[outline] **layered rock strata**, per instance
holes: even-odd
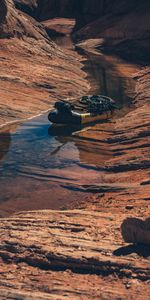
[[[136,250],[141,252],[141,257],[137,260],[134,247],[127,247],[122,241],[120,237],[120,215],[110,215],[110,213],[104,213],[80,211],[75,210],[65,212],[51,211],[29,212],[17,214],[9,219],[1,219],[0,224],[0,253],[1,281],[0,283],[2,299],[66,299],[84,300],[93,299],[114,299],[118,298],[125,299],[130,299],[131,294],[133,299],[149,299],[150,291],[148,283],[150,276],[149,270],[150,264],[148,257],[148,247],[143,252],[140,248]]]
[[[37,22],[29,16],[15,9],[14,3],[10,0],[7,1],[3,0],[1,3],[1,14],[0,35],[1,39],[0,54],[0,79],[1,83],[0,112],[1,116],[0,121],[1,125],[5,123],[19,119],[25,118],[49,109],[51,104],[57,99],[72,97],[84,93],[88,89],[88,85],[84,79],[86,75],[85,73],[81,71],[81,57],[66,49],[66,53],[54,44],[45,31],[44,26]]]
[[[26,212],[15,215],[8,219],[1,219],[0,225],[0,298],[5,299],[83,299],[150,299],[149,282],[150,278],[149,251],[149,246],[137,245],[128,245],[124,243],[121,236],[120,227],[126,217],[136,217],[144,220],[149,217],[149,172],[150,162],[149,135],[150,131],[149,112],[150,78],[149,67],[134,76],[137,83],[134,103],[135,107],[125,116],[116,120],[112,120],[110,129],[110,123],[102,124],[79,134],[79,138],[85,142],[84,147],[92,141],[93,152],[102,147],[108,149],[111,155],[105,162],[97,159],[97,168],[101,173],[102,184],[97,185],[79,186],[81,190],[91,193],[81,204],[80,199],[76,205],[80,210],[60,212],[56,211]],[[1,114],[1,123],[31,116],[49,107],[56,98],[78,95],[86,92],[88,87],[85,78],[85,73],[80,70],[81,64],[77,55],[67,50],[66,54],[50,41],[43,27],[33,20],[15,9],[11,1],[1,1],[1,38],[0,54],[1,72],[1,98],[0,102]],[[118,29],[107,30],[110,26],[109,19],[103,35],[101,30],[99,37],[109,33],[108,37],[115,41],[115,31],[118,40]],[[89,33],[88,37],[93,36],[93,23],[89,28]],[[85,37],[85,28],[79,35],[79,37]],[[120,1],[120,8],[123,4],[128,11],[125,1]],[[120,28],[124,21],[123,17],[119,23]],[[28,6],[29,2],[24,0],[24,5]],[[129,35],[130,25],[125,33]],[[144,29],[141,29],[140,34],[144,35]],[[137,23],[137,14],[135,19]]]

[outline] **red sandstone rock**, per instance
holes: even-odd
[[[37,114],[43,111],[48,110],[56,98],[66,98],[85,93],[88,86],[84,78],[87,75],[81,71],[80,62],[81,57],[66,49],[66,54],[51,41],[42,25],[29,16],[17,10],[11,0],[6,0],[1,2],[2,8],[0,29],[1,39],[0,55],[1,57],[0,63],[1,67],[0,79],[1,83],[0,100],[0,125],[4,124],[5,122],[14,121],[21,118],[31,117],[33,114]]]
[[[121,226],[122,235],[125,242],[138,244],[141,243],[150,245],[150,218],[144,221],[136,218],[128,218],[124,220]]]
[[[150,93],[149,86],[149,67],[135,76],[137,82],[135,100],[135,108],[125,116],[113,120],[111,124],[100,124],[78,135],[87,143],[79,145],[81,159],[85,159],[82,155],[82,147],[89,143],[96,156],[88,154],[88,159],[92,163],[96,157],[97,165],[102,169],[101,174],[103,185],[81,186],[82,191],[93,191],[93,195],[86,198],[82,203],[78,199],[78,207],[88,211],[50,212],[32,212],[22,213],[7,219],[1,220],[0,249],[0,288],[2,299],[15,299],[19,298],[26,299],[91,299],[142,299],[149,300],[150,294],[148,282],[150,278],[149,269],[149,250],[142,248],[126,247],[120,235],[120,225],[126,217],[149,218],[149,121],[149,97]],[[70,51],[66,50],[66,54],[47,39],[43,38],[43,30],[39,32],[37,28],[39,23],[34,26],[30,18],[25,21],[25,15],[16,11],[11,2],[7,2],[11,19],[6,19],[6,8],[4,4],[1,19],[6,22],[0,25],[4,35],[16,37],[12,39],[2,39],[0,51],[1,57],[1,105],[1,123],[30,115],[29,111],[34,114],[48,108],[55,98],[76,95],[87,92],[88,85],[84,78],[85,74],[80,69],[81,65],[78,57]],[[134,210],[130,211],[126,210],[127,205],[134,205]],[[21,21],[19,28],[16,19]],[[101,157],[101,150],[106,153]],[[14,26],[14,33],[10,25]],[[17,39],[18,34],[21,39]],[[95,147],[98,149],[96,154]],[[101,193],[102,197],[97,196]]]
[[[2,38],[6,38],[15,37],[13,36],[21,37],[24,35],[33,38],[40,39],[44,37],[44,38],[48,38],[44,29],[33,19],[27,15],[23,14],[16,10],[12,0],[3,0],[1,5],[3,5],[2,8],[2,13],[0,27],[0,37]]]
[[[61,300],[66,299],[82,300],[103,299],[116,299],[120,298],[124,300],[132,297],[134,299],[149,299],[150,289],[148,282],[150,276],[149,271],[150,263],[145,250],[145,257],[140,256],[140,253],[135,255],[136,250],[125,247],[120,238],[119,226],[123,216],[116,214],[92,212],[74,210],[63,212],[53,211],[27,212],[17,214],[9,219],[0,219],[0,287],[2,299],[16,299],[21,297],[21,299],[57,299]],[[130,286],[129,290],[125,287]]]

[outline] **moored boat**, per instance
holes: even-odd
[[[55,124],[70,125],[81,125],[96,122],[103,120],[106,120],[111,118],[113,114],[113,111],[117,108],[115,102],[115,101],[108,97],[100,95],[90,95],[88,96],[83,96],[80,100],[79,102],[81,111],[77,111],[76,107],[75,107],[71,104],[68,102],[64,101],[60,101],[55,103],[55,109],[49,113],[48,117],[49,121]]]

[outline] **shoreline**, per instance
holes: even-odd
[[[0,133],[6,126],[6,130],[8,125],[9,128],[9,126],[17,124],[21,124],[27,122],[28,120],[32,120],[33,119],[41,116],[45,114],[46,113],[50,112],[50,109],[44,111],[40,111],[42,112],[36,115],[34,115],[30,117],[19,120],[16,120],[5,123],[1,125],[0,126]]]

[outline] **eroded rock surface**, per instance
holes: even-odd
[[[24,36],[24,35],[29,37],[31,38],[40,39],[43,37],[47,38],[46,33],[38,23],[33,19],[27,15],[25,15],[22,13],[16,10],[14,4],[12,0],[2,0],[1,20],[0,27],[0,37],[3,38],[11,38],[15,36],[20,37]]]
[[[3,125],[4,123],[32,116],[46,110],[50,109],[50,105],[57,99],[74,97],[76,95],[84,94],[88,87],[88,85],[85,79],[86,74],[81,69],[81,65],[80,61],[82,58],[73,52],[66,49],[66,53],[54,44],[47,34],[43,25],[37,22],[32,18],[16,9],[12,1],[11,0],[1,1],[1,15],[0,34],[1,38],[0,55],[0,80],[1,84],[0,107],[0,112],[1,116],[0,121],[0,125]]]
[[[79,207],[96,210],[104,211],[111,210],[111,212],[122,211],[130,212],[132,217],[148,218],[150,210],[149,204],[150,184],[149,186],[150,150],[150,145],[149,141],[150,137],[150,80],[149,68],[147,68],[135,75],[137,82],[136,89],[136,93],[134,101],[135,105],[134,109],[124,116],[113,120],[111,124],[97,125],[91,133],[90,130],[85,133],[81,133],[86,139],[90,141],[90,138],[95,139],[96,147],[107,147],[112,155],[112,156],[105,161],[105,163],[99,162],[98,166],[103,178],[102,182],[105,188],[102,188],[102,185],[91,187],[92,192],[95,188],[95,196],[91,197],[82,203],[79,203]],[[98,193],[102,193],[99,199]],[[86,187],[90,191],[90,187]]]
[[[80,210],[60,212],[56,211],[26,212],[15,215],[8,219],[1,219],[0,224],[0,299],[84,299],[150,299],[149,283],[150,277],[149,268],[150,270],[149,260],[150,254],[149,247],[141,245],[128,245],[123,242],[120,230],[120,226],[127,216],[144,219],[149,218],[149,183],[150,151],[149,136],[150,130],[149,113],[150,78],[149,67],[134,76],[137,83],[134,109],[124,116],[113,120],[106,124],[99,124],[95,127],[79,134],[79,138],[82,142],[80,154],[82,157],[82,148],[88,145],[93,148],[93,154],[96,148],[97,168],[101,173],[102,184],[77,186],[80,190],[91,193],[81,204],[80,199],[76,205]],[[87,93],[88,85],[85,79],[85,74],[81,69],[80,57],[71,51],[66,49],[66,54],[52,42],[47,35],[43,26],[25,14],[16,10],[11,1],[1,1],[1,27],[0,68],[1,94],[0,106],[1,112],[1,125],[6,122],[31,116],[49,108],[55,99],[75,96],[83,93]],[[113,15],[111,19],[105,18],[103,28],[99,36],[111,38],[114,46],[118,45],[118,38],[126,42],[132,26],[130,39],[133,38],[134,25],[129,24],[125,29],[124,24],[130,20],[127,16],[117,19],[117,26]],[[36,11],[36,2],[18,1],[25,13],[30,5],[30,13]],[[121,1],[118,10],[126,7],[126,11],[135,16],[135,23],[137,23],[137,12],[130,11],[125,4],[125,1]],[[147,23],[140,28],[140,37],[148,39],[148,32],[144,34]],[[87,1],[94,20],[98,18],[91,8],[91,1]],[[78,37],[85,37],[87,27],[79,32]],[[93,24],[89,28],[89,35],[93,36]],[[85,7],[86,20],[91,19]],[[93,160],[93,155],[89,159],[92,166]],[[118,25],[124,30],[118,32]],[[94,28],[94,37],[98,36]],[[105,159],[101,157],[101,148]],[[70,198],[71,207],[75,207]],[[121,35],[125,31],[125,37]],[[98,20],[95,24],[100,24]],[[86,163],[84,165],[86,171]]]
[[[148,248],[142,249],[134,247],[131,249],[125,246],[120,237],[120,215],[115,215],[111,216],[109,212],[105,213],[91,212],[74,210],[65,212],[51,211],[47,211],[19,213],[8,219],[1,219],[0,224],[0,264],[1,268],[0,275],[0,283],[2,299],[15,299],[19,297],[23,299],[93,299],[114,299],[118,298],[125,299],[130,299],[131,294],[133,299],[149,299],[150,291],[148,283],[150,276],[149,269],[150,265]]]

